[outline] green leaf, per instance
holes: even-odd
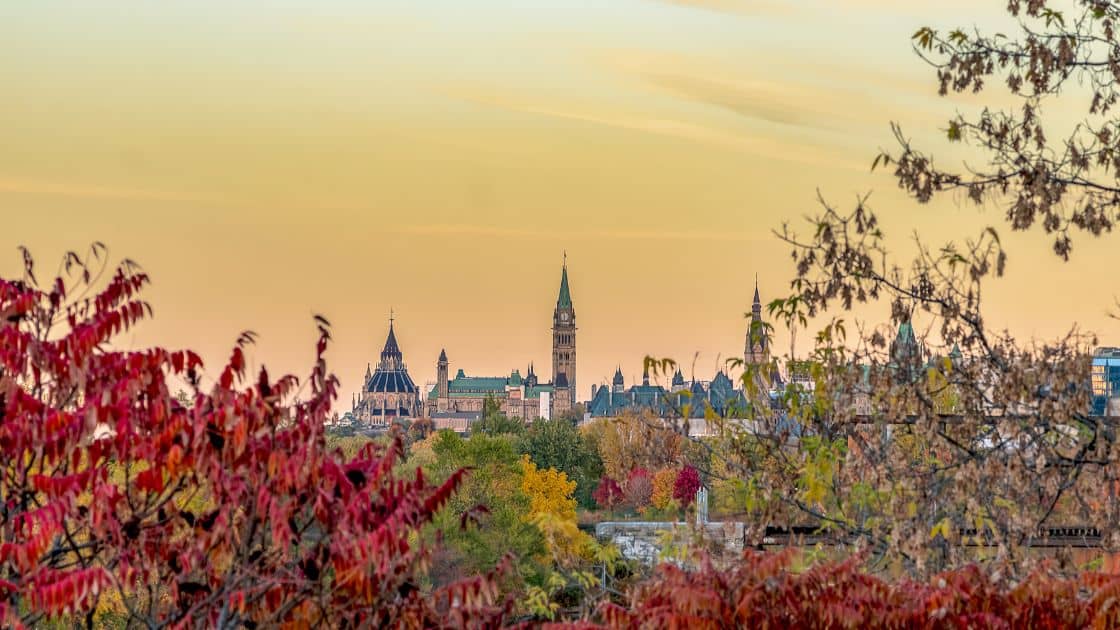
[[[951,121],[948,130],[947,134],[950,141],[959,141],[961,138],[961,131],[960,126],[958,121]]]

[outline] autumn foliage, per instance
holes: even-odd
[[[619,506],[622,502],[624,497],[623,490],[615,480],[609,477],[604,476],[601,480],[599,485],[593,493],[593,497],[599,506],[604,509],[612,510]]]
[[[112,614],[120,625],[190,627],[499,627],[570,613],[582,627],[1113,627],[1120,623],[1120,577],[1095,573],[1062,579],[1041,570],[1016,583],[971,565],[924,581],[885,581],[864,571],[861,557],[793,571],[793,553],[747,552],[739,562],[717,567],[703,555],[694,562],[667,564],[623,591],[595,585],[601,574],[587,570],[587,561],[613,567],[615,554],[575,528],[574,483],[563,473],[522,459],[522,489],[531,499],[530,519],[546,537],[560,570],[543,585],[531,585],[525,607],[499,586],[514,563],[502,561],[492,572],[436,586],[423,584],[430,557],[421,528],[434,526],[468,473],[458,468],[436,485],[421,474],[397,475],[403,449],[398,439],[383,447],[370,442],[349,455],[327,448],[322,429],[337,387],[322,358],[331,334],[321,318],[317,360],[306,383],[288,375],[274,380],[263,368],[250,380],[246,365],[247,333],[236,344],[226,365],[211,373],[191,351],[113,349],[111,341],[151,312],[139,296],[148,278],[129,262],[119,267],[101,290],[91,291],[94,275],[83,258],[69,256],[66,277],[40,289],[28,256],[22,280],[0,280],[0,614],[3,627],[28,627],[50,619],[93,627]],[[669,503],[670,486],[685,505],[700,483],[695,468],[631,474],[627,486],[651,482],[638,494]],[[625,499],[622,487],[604,476],[595,498],[612,510]],[[577,606],[560,607],[573,591],[587,594]],[[189,389],[185,396],[170,395],[178,383]]]
[[[634,588],[624,605],[606,604],[600,610],[605,627],[615,629],[646,628],[1016,628],[1111,628],[1120,624],[1120,608],[1115,607],[1115,598],[1120,589],[1120,577],[1089,572],[1075,579],[1056,578],[1040,570],[1017,584],[991,577],[974,565],[936,576],[929,583],[904,580],[889,583],[860,570],[858,557],[844,562],[818,565],[800,573],[791,570],[794,552],[770,553],[749,551],[736,565],[720,571],[705,557],[693,571],[670,564],[660,565],[655,576]]]
[[[653,490],[652,480],[651,476],[647,470],[643,468],[636,468],[630,471],[627,477],[624,489],[625,501],[632,508],[640,511],[645,509],[650,503]]]
[[[675,481],[679,472],[671,468],[663,468],[655,473],[652,480],[652,487],[651,500],[652,504],[656,509],[663,510],[670,508],[673,500],[673,496]]]
[[[0,516],[0,625],[19,628],[65,614],[93,625],[95,616],[111,609],[129,625],[192,627],[347,625],[484,625],[505,611],[491,580],[479,576],[421,596],[412,579],[427,557],[414,534],[456,492],[463,470],[436,487],[419,475],[396,479],[391,469],[401,455],[400,443],[385,449],[366,444],[352,459],[326,449],[322,428],[338,386],[322,359],[330,337],[327,321],[318,318],[317,360],[306,383],[287,375],[274,380],[263,368],[256,375],[247,374],[245,348],[252,335],[239,339],[226,365],[211,373],[195,353],[154,348],[126,351],[113,349],[111,341],[151,313],[139,296],[149,278],[131,263],[122,264],[101,288],[92,287],[99,270],[87,263],[104,259],[104,248],[94,247],[88,258],[67,255],[64,276],[40,288],[28,254],[22,280],[0,280]],[[170,394],[175,382],[190,388],[183,402]]]
[[[685,465],[679,472],[674,482],[673,493],[673,498],[682,506],[687,507],[694,501],[696,492],[701,488],[701,482],[698,471],[690,465]]]

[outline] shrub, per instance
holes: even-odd
[[[672,508],[675,481],[678,475],[677,471],[671,468],[663,468],[654,475],[652,482],[653,489],[651,495],[651,501],[654,508],[664,511]]]
[[[614,629],[651,627],[708,628],[734,627],[807,628],[1050,628],[1118,627],[1120,616],[1113,595],[1120,587],[1120,576],[1088,573],[1072,579],[1062,579],[1039,570],[1020,582],[991,577],[974,565],[938,575],[929,583],[903,579],[889,583],[863,572],[856,557],[843,562],[818,565],[797,573],[790,568],[796,553],[791,550],[778,553],[747,551],[739,563],[720,571],[703,555],[696,570],[688,570],[669,563],[659,566],[654,576],[632,588],[625,606],[609,603],[600,607],[605,627]]]
[[[652,479],[648,471],[642,468],[636,468],[631,470],[627,478],[624,489],[625,501],[628,506],[638,511],[643,511],[650,505],[653,489]]]
[[[617,482],[609,477],[604,476],[601,480],[599,485],[593,495],[596,502],[601,508],[613,511],[623,501],[623,493],[621,488]]]
[[[305,384],[292,375],[273,379],[263,367],[255,376],[248,373],[245,349],[254,335],[242,334],[227,361],[202,384],[203,361],[193,351],[156,348],[122,351],[113,339],[151,313],[139,295],[149,278],[132,263],[121,264],[102,289],[90,285],[105,267],[103,247],[96,246],[88,257],[66,256],[66,274],[40,289],[27,252],[22,280],[0,279],[0,491],[5,501],[0,547],[0,626],[39,626],[48,618],[94,626],[100,609],[113,608],[128,626],[226,627],[330,624],[364,626],[449,624],[500,618],[505,610],[489,577],[476,577],[423,596],[413,584],[429,550],[416,542],[419,530],[454,493],[465,473],[461,469],[437,486],[419,474],[397,480],[391,470],[402,454],[401,443],[361,445],[350,458],[327,446],[323,431],[338,384],[322,359],[330,338],[329,324],[320,317],[316,361]],[[169,392],[172,382],[187,382],[191,390],[179,400]]]
[[[698,471],[690,465],[685,465],[678,473],[674,482],[673,491],[673,498],[683,507],[688,507],[693,501],[697,491],[701,488],[701,483]]]

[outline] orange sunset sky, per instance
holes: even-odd
[[[1010,253],[1010,273],[988,292],[990,323],[1024,336],[1053,337],[1077,323],[1120,345],[1117,323],[1105,316],[1115,297],[1116,240],[1080,238],[1068,265],[1051,256],[1045,235],[1010,235],[997,207],[978,210],[947,198],[923,207],[898,192],[890,175],[868,169],[879,147],[891,147],[890,120],[899,121],[918,145],[953,164],[943,131],[949,115],[1007,101],[1000,90],[982,97],[938,97],[932,70],[911,52],[909,37],[918,27],[999,26],[1005,0],[925,2],[885,0],[608,0],[555,2],[479,0],[64,2],[0,2],[0,213],[0,274],[18,274],[17,244],[29,246],[48,276],[63,252],[103,240],[115,258],[133,257],[152,275],[155,318],[125,336],[121,345],[195,347],[212,366],[222,360],[241,329],[261,334],[252,357],[278,371],[308,372],[313,350],[315,312],[332,320],[335,340],[328,359],[341,379],[345,407],[384,342],[391,307],[409,370],[418,383],[434,380],[436,355],[446,347],[453,371],[501,375],[534,361],[542,378],[550,377],[549,328],[565,249],[579,324],[579,399],[621,365],[629,380],[639,375],[645,354],[697,361],[696,377],[710,379],[720,358],[740,353],[756,273],[765,301],[787,291],[793,268],[771,229],[815,210],[816,190],[841,206],[867,191],[897,249],[905,253],[914,232],[933,242],[973,235],[987,222],[999,226]],[[887,318],[886,305],[860,312],[873,323]],[[787,352],[789,333],[778,330],[775,346]]]

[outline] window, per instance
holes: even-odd
[[[1108,395],[1108,384],[1106,378],[1106,365],[1092,364],[1091,379],[1092,391],[1094,395]]]

